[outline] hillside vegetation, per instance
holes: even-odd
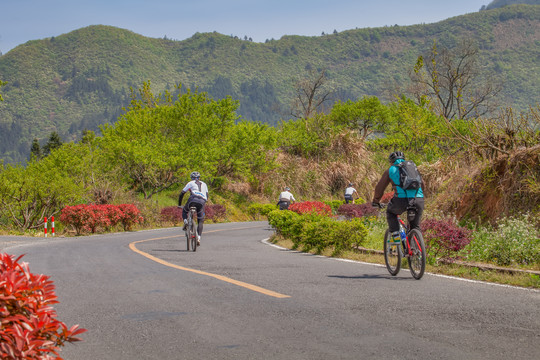
[[[290,106],[294,95],[294,84],[307,76],[310,71],[325,71],[334,100],[358,99],[366,95],[378,96],[383,102],[393,101],[394,89],[407,87],[410,82],[409,73],[414,67],[418,56],[428,51],[434,42],[452,49],[464,38],[474,40],[480,50],[479,57],[484,76],[499,78],[504,85],[496,100],[502,105],[525,111],[540,98],[539,79],[540,7],[532,5],[514,5],[456,17],[434,24],[357,29],[317,37],[287,36],[261,44],[215,33],[198,33],[184,41],[148,38],[129,31],[108,26],[92,26],[47,39],[31,41],[14,49],[0,57],[0,80],[8,82],[2,89],[4,101],[0,103],[0,158],[11,163],[28,161],[32,141],[35,137],[42,146],[52,132],[57,132],[64,141],[80,139],[83,129],[99,132],[100,124],[114,124],[130,101],[130,87],[137,89],[144,82],[150,82],[156,91],[168,90],[177,96],[176,85],[204,91],[217,100],[229,96],[240,103],[237,112],[243,119],[274,125],[291,118]]]

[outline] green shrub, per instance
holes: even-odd
[[[469,253],[468,259],[472,260],[490,262],[500,265],[506,266],[514,264],[521,265],[540,264],[540,233],[527,215],[520,218],[508,218],[501,220],[497,228],[483,228],[479,229],[473,233],[473,238],[467,249]]]
[[[254,203],[250,205],[249,206],[247,210],[248,214],[253,218],[255,218],[260,215],[261,216],[267,216],[269,212],[276,210],[278,205],[274,204],[266,204]]]
[[[321,253],[327,247],[332,244],[337,230],[336,221],[326,216],[317,216],[313,215],[311,216],[307,216],[310,220],[304,225],[301,237],[302,244],[305,248],[308,251],[315,248],[317,253]]]
[[[331,200],[327,201],[324,201],[325,204],[331,207],[332,213],[335,214],[336,214],[338,208],[343,204],[344,204],[344,201],[340,200]]]
[[[306,252],[315,249],[316,253],[321,253],[331,245],[334,249],[332,256],[338,255],[345,250],[351,249],[353,245],[358,246],[365,243],[368,232],[363,222],[359,219],[355,219],[351,221],[337,221],[330,217],[313,213],[307,213],[302,216],[291,211],[282,211],[276,210],[268,214],[269,222],[276,230],[281,235],[291,240],[297,249],[300,244]]]

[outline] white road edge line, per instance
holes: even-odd
[[[447,275],[430,273],[426,272],[425,275],[444,278],[454,280],[493,286],[501,287],[506,288],[523,290],[531,292],[540,293],[540,290],[536,289],[526,288],[515,286],[488,282],[457,277]],[[328,257],[320,255],[314,255],[314,256],[338,261],[368,265],[385,268],[386,266],[384,265],[365,262],[353,260]],[[265,244],[279,249],[297,253],[302,253],[301,251],[293,250],[286,248],[280,246],[269,242],[270,238],[266,238],[260,241]]]

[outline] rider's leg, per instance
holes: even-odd
[[[420,223],[424,208],[424,198],[415,198],[414,203],[415,201],[416,209],[417,209],[415,218],[411,221],[410,222],[411,229],[416,228],[420,228]]]
[[[400,198],[394,197],[389,203],[387,209],[387,220],[389,228],[390,233],[392,234],[392,238],[397,242],[400,240],[399,234],[399,227],[398,216],[405,211],[408,204],[407,198]]]

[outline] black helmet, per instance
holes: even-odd
[[[200,173],[196,171],[195,171],[191,173],[190,176],[192,180],[195,180],[200,178]]]
[[[351,187],[355,184],[352,183],[349,183],[348,186]]]
[[[390,163],[394,163],[397,159],[405,159],[404,153],[400,151],[396,151],[396,152],[391,153],[388,158]]]
[[[290,191],[290,188],[289,187],[285,187],[284,190],[286,191]]]

